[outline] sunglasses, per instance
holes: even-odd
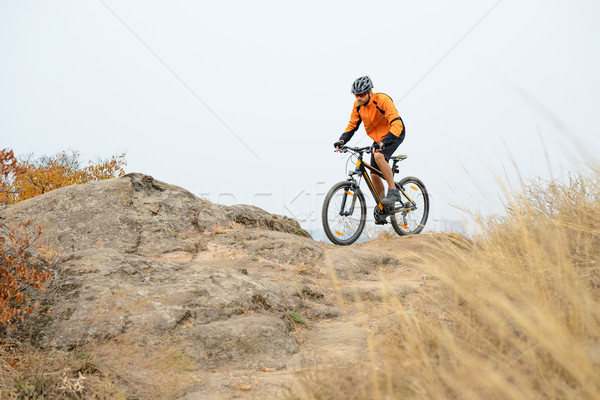
[[[362,94],[355,94],[355,97],[359,98],[360,96],[360,98],[364,97],[368,95],[368,93],[364,93]]]

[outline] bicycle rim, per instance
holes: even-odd
[[[345,181],[337,184],[332,187],[326,196],[323,206],[322,215],[323,228],[328,238],[334,243],[340,245],[348,245],[354,243],[360,236],[364,228],[366,220],[366,204],[364,196],[362,192],[359,188],[353,188],[350,182]]]
[[[427,221],[429,209],[429,200],[427,191],[423,183],[417,178],[411,177],[407,177],[397,184],[402,187],[407,196],[415,203],[416,209],[396,213],[390,216],[391,224],[398,235],[405,235],[417,234],[422,231]],[[407,200],[402,195],[404,203],[408,204]]]

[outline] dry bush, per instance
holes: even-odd
[[[573,176],[568,183],[535,181],[522,193],[512,196],[506,208],[506,215],[481,219],[482,235],[472,241],[439,235],[424,268],[437,277],[408,302],[390,295],[379,309],[382,333],[371,339],[378,344],[372,352],[372,360],[363,371],[337,371],[308,379],[291,390],[288,399],[545,399],[599,399],[600,392],[600,173],[589,177]]]

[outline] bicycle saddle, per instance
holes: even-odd
[[[407,155],[399,155],[397,156],[393,156],[392,155],[391,160],[403,160],[407,158]]]

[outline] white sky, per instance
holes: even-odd
[[[345,177],[345,156],[334,154],[332,146],[346,127],[354,99],[349,88],[356,77],[369,74],[378,90],[392,96],[407,127],[407,138],[398,151],[410,156],[401,166],[401,174],[419,176],[429,189],[433,202],[431,225],[441,218],[459,219],[460,213],[449,204],[499,211],[498,188],[493,176],[514,170],[510,154],[523,177],[558,177],[579,169],[600,151],[600,139],[596,120],[600,103],[599,2],[590,0],[388,1],[363,2],[201,1],[18,1],[0,0],[0,148],[9,147],[17,153],[53,154],[66,148],[80,151],[86,160],[127,151],[127,172],[142,172],[183,187],[214,202],[254,204],[270,212],[297,217],[305,228],[319,228],[322,201],[328,188]],[[349,144],[368,145],[362,126]],[[542,139],[552,165],[547,163]]]

